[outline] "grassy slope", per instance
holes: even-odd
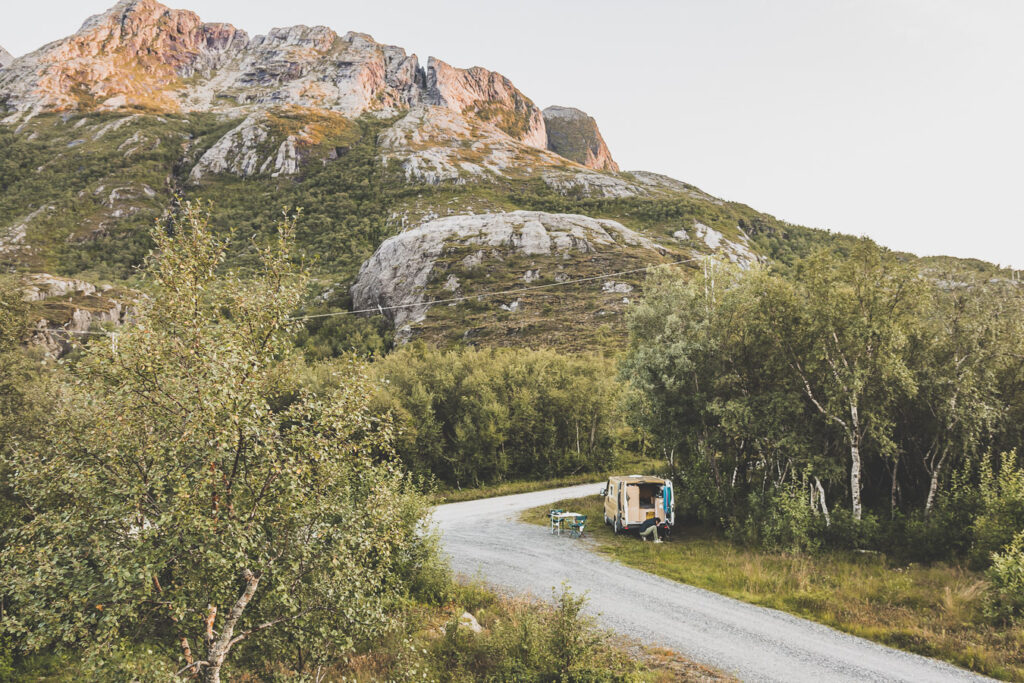
[[[33,248],[18,258],[0,252],[0,266],[26,271],[44,271],[100,282],[133,283],[135,270],[150,247],[147,229],[173,209],[175,196],[213,201],[215,225],[233,238],[232,266],[245,267],[255,259],[250,238],[269,235],[284,207],[302,208],[298,239],[323,289],[336,292],[321,308],[346,309],[348,288],[360,265],[386,237],[429,216],[523,209],[576,213],[615,219],[654,238],[673,251],[663,261],[706,248],[701,243],[679,243],[671,233],[700,221],[737,240],[741,224],[755,241],[773,239],[790,247],[786,225],[742,205],[720,202],[688,186],[643,198],[608,199],[560,195],[537,177],[503,178],[428,186],[408,182],[400,170],[382,165],[377,135],[392,122],[368,118],[350,121],[312,111],[289,109],[270,112],[271,126],[280,133],[261,145],[261,155],[273,152],[278,137],[306,126],[313,132],[301,151],[307,161],[298,176],[273,178],[267,172],[248,178],[223,173],[192,184],[188,174],[202,154],[239,122],[209,114],[129,116],[119,113],[36,116],[19,131],[0,124],[0,232],[31,217],[25,241]],[[441,345],[464,343],[504,346],[546,346],[567,350],[620,348],[625,339],[622,296],[601,291],[600,282],[523,294],[519,312],[501,311],[502,301],[488,299],[452,307],[436,306],[416,334]],[[646,250],[623,247],[555,263],[553,259],[491,258],[473,272],[458,271],[464,293],[470,294],[523,286],[523,272],[540,266],[542,279],[559,273],[574,278],[643,267],[658,259]],[[442,262],[429,293],[451,296],[441,288],[453,263]],[[644,279],[640,275],[623,279],[638,288]],[[773,245],[765,241],[762,251],[772,253]]]
[[[610,529],[599,522],[589,529],[601,552],[629,566],[758,605],[782,610],[883,644],[940,659],[991,676],[1011,680],[1024,680],[1024,625],[999,629],[986,623],[981,613],[984,584],[982,575],[960,567],[941,564],[898,566],[881,556],[842,552],[796,555],[739,547],[702,527],[678,527],[669,543],[658,545],[639,542],[633,535],[615,536]],[[546,525],[545,513],[551,506],[587,513],[592,521],[603,519],[600,496],[558,502],[522,513],[523,520]]]
[[[188,173],[205,151],[239,122],[209,114],[128,116],[118,113],[37,116],[19,130],[0,124],[0,233],[32,216],[25,239],[33,248],[18,261],[0,252],[0,267],[49,272],[100,282],[129,283],[149,247],[148,228],[174,207],[175,195],[214,202],[216,226],[233,237],[232,266],[247,267],[255,257],[250,238],[269,236],[284,207],[302,208],[298,239],[307,259],[313,262],[320,290],[335,293],[316,305],[317,313],[349,307],[348,288],[360,265],[385,238],[430,216],[523,209],[582,214],[613,219],[646,234],[671,250],[665,261],[708,250],[699,240],[676,241],[672,233],[703,222],[735,242],[747,233],[754,249],[783,266],[802,254],[826,244],[844,250],[854,238],[789,225],[741,204],[720,201],[684,184],[643,197],[595,198],[552,190],[538,177],[523,176],[434,185],[410,184],[399,169],[381,164],[377,136],[392,123],[367,117],[353,121],[315,111],[291,108],[269,112],[273,136],[260,146],[262,154],[272,154],[281,135],[307,129],[301,152],[306,160],[298,176],[271,178],[269,172],[246,178],[224,173],[191,184]],[[617,351],[625,341],[623,296],[601,291],[600,283],[587,283],[508,297],[434,307],[416,330],[417,337],[442,345],[524,346]],[[543,279],[559,274],[574,278],[633,269],[657,261],[649,251],[623,247],[561,261],[518,257],[490,258],[471,272],[457,267],[457,258],[441,259],[428,293],[438,298],[452,295],[442,287],[450,270],[459,277],[462,292],[469,295],[523,286],[525,270],[539,268]],[[637,288],[625,298],[638,297],[643,275],[620,278]],[[520,309],[513,312],[499,308],[519,297]],[[927,263],[932,269],[948,265],[941,258]]]

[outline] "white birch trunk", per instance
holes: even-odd
[[[820,504],[822,512],[826,521],[826,526],[830,526],[830,516],[826,500],[825,492],[820,480],[816,477],[814,477],[816,487],[818,491]]]
[[[860,438],[858,409],[855,401],[851,400],[850,404],[851,424],[850,434],[851,454],[851,471],[850,480],[853,517],[858,521],[862,519],[861,487],[861,471]]]
[[[936,496],[942,469],[948,454],[948,446],[943,451],[942,455],[936,463],[931,473],[929,491],[925,507],[925,516],[927,517],[931,512],[933,508]]]

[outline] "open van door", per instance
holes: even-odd
[[[674,517],[675,511],[675,505],[673,485],[672,480],[666,479],[663,489],[663,494],[664,518],[669,525],[674,526],[675,521]]]

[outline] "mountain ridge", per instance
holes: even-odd
[[[0,268],[18,273],[133,289],[136,270],[152,245],[148,233],[154,223],[167,224],[185,199],[213,203],[215,229],[235,237],[231,265],[245,268],[253,258],[251,238],[270,236],[283,207],[302,208],[299,245],[316,265],[316,286],[307,307],[320,313],[407,304],[414,314],[386,318],[398,339],[421,337],[443,344],[533,345],[579,350],[620,346],[624,340],[623,315],[642,290],[645,267],[713,255],[746,268],[760,262],[783,265],[821,245],[841,247],[854,238],[794,226],[741,204],[720,200],[684,182],[644,171],[620,172],[592,116],[571,107],[540,108],[505,76],[482,67],[460,69],[432,56],[424,64],[400,47],[379,44],[367,34],[304,26],[275,29],[256,37],[225,23],[203,23],[193,11],[169,9],[155,0],[126,0],[86,20],[80,32],[13,60],[0,76]],[[38,307],[43,327],[62,327],[71,334],[96,321],[116,325],[124,316],[96,314],[126,308],[99,290]],[[311,322],[308,333],[324,354],[382,333],[378,324]],[[612,223],[647,244],[601,237]],[[509,298],[493,296],[532,283],[552,288]],[[528,246],[543,236],[554,246],[545,253]],[[631,272],[630,276],[603,281],[608,274]]]
[[[417,56],[399,47],[377,43],[369,34],[350,32],[340,35],[326,26],[273,28],[265,35],[252,36],[228,23],[204,23],[194,12],[169,8],[155,0],[123,0],[105,12],[89,17],[77,32],[12,61],[0,76],[0,86],[9,120],[27,112],[140,110],[166,113],[248,111],[255,107],[289,105],[331,110],[352,118],[368,112],[386,116],[422,105],[444,107],[479,122],[490,123],[516,141],[538,149],[549,149],[544,117],[540,109],[505,76],[481,67],[457,68],[432,55],[423,66]],[[583,165],[604,170],[604,164],[590,166],[584,158]]]

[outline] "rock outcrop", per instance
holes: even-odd
[[[762,261],[760,257],[750,249],[748,236],[737,225],[738,239],[732,240],[726,238],[724,234],[696,220],[691,231],[681,229],[674,232],[673,237],[683,243],[689,242],[698,244],[707,250],[724,256],[745,270]]]
[[[0,69],[6,68],[10,63],[14,61],[14,57],[5,49],[0,45]]]
[[[620,171],[617,163],[613,160],[610,152],[599,130],[595,119],[578,109],[558,106],[551,106],[542,111],[547,134],[546,144],[547,148],[566,158],[598,171]]]
[[[421,105],[413,108],[401,119],[381,134],[379,141],[383,159],[397,161],[404,170],[407,179],[432,184],[443,182],[459,183],[492,175],[506,178],[531,176],[539,168],[565,166],[565,160],[550,151],[535,148],[513,138],[493,123],[462,114],[446,106]]]
[[[89,332],[94,324],[111,324],[117,326],[124,324],[131,317],[132,307],[124,301],[111,295],[115,289],[109,285],[97,286],[85,281],[39,273],[26,276],[22,282],[23,299],[35,305],[36,322],[29,337],[29,344],[42,347],[46,355],[57,359],[70,351],[75,337]]]
[[[379,44],[366,34],[351,32],[341,36],[325,26],[274,28],[267,35],[253,36],[226,23],[203,23],[194,12],[170,9],[155,0],[122,0],[106,12],[89,18],[77,33],[10,62],[0,73],[0,95],[7,109],[17,112],[130,109],[161,112],[245,110],[290,105],[336,111],[352,118],[370,110],[393,114],[423,103],[437,105],[493,125],[517,141],[543,150],[548,143],[541,111],[504,76],[479,67],[461,70],[431,57],[424,69],[415,55],[408,55],[402,48]]]
[[[375,310],[380,307],[397,328],[422,319],[431,305],[425,290],[435,277],[435,266],[439,259],[458,257],[461,267],[473,269],[492,257],[498,262],[514,255],[571,259],[573,255],[631,247],[650,251],[652,259],[666,252],[660,245],[615,221],[598,219],[572,214],[556,214],[532,211],[449,216],[429,221],[384,241],[369,260],[363,264],[351,292],[355,310]],[[450,292],[458,290],[458,278],[449,275],[441,288]],[[522,277],[531,282],[536,276],[531,268]],[[595,290],[601,290],[603,284],[595,283]]]
[[[190,180],[196,182],[206,175],[227,172],[243,177],[269,172],[273,177],[296,174],[298,168],[295,135],[289,135],[278,145],[273,144],[271,125],[266,112],[255,112],[226,134],[204,153],[190,173]]]
[[[428,61],[426,81],[428,103],[444,105],[460,113],[469,113],[484,121],[490,122],[519,142],[541,149],[547,148],[547,137],[543,113],[504,76],[480,67],[457,69],[432,56]]]

